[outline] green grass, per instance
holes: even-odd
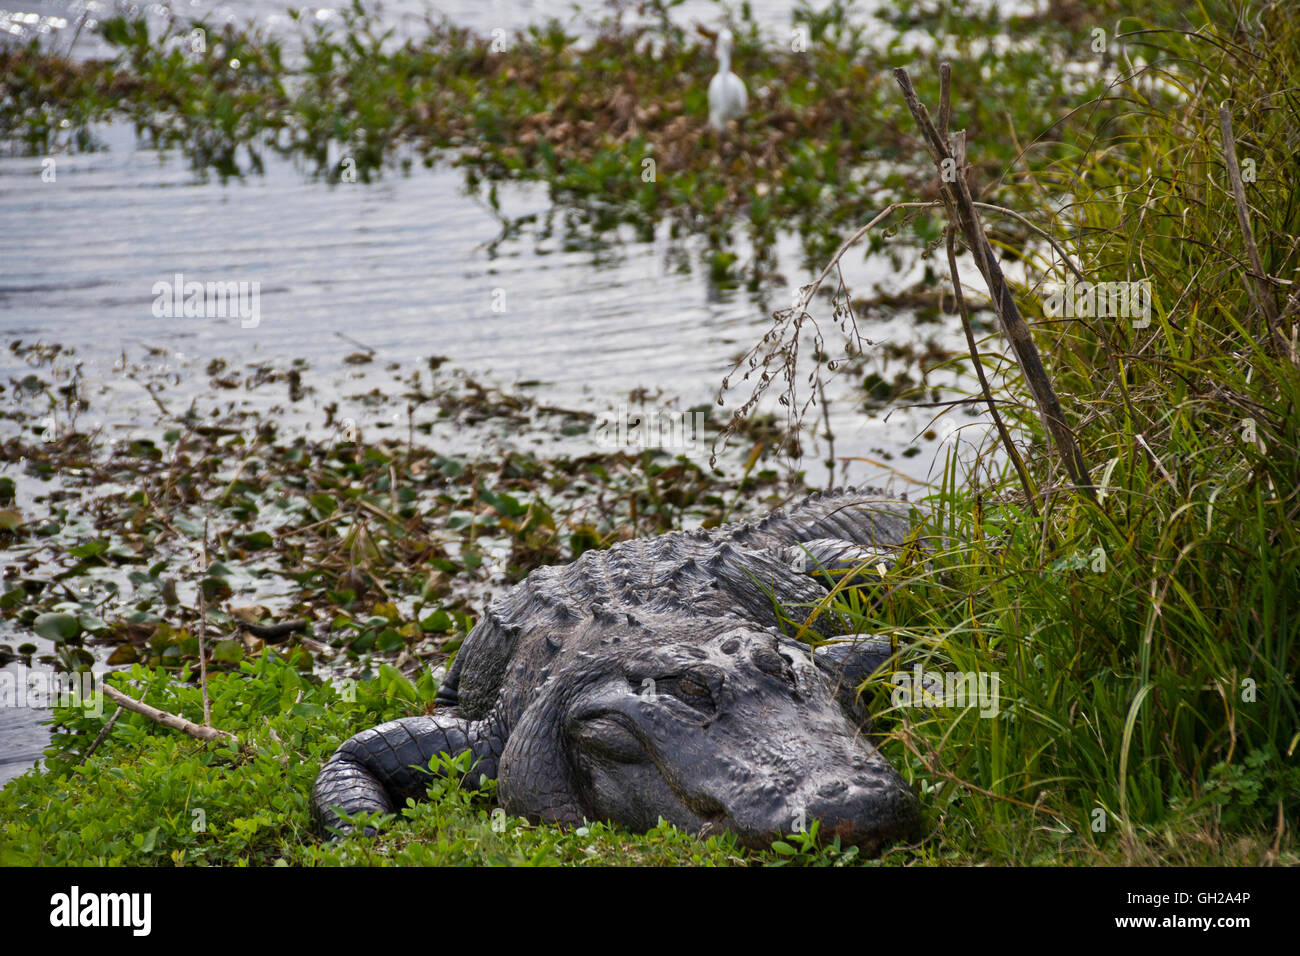
[[[950,471],[934,506],[933,532],[954,545],[897,572],[890,601],[860,619],[860,629],[892,634],[909,648],[899,666],[999,674],[1004,710],[993,720],[970,711],[890,709],[888,674],[868,686],[926,790],[939,845],[974,858],[1010,862],[1122,859],[1127,862],[1274,862],[1296,858],[1292,822],[1300,809],[1300,698],[1295,681],[1300,665],[1300,373],[1294,354],[1300,223],[1299,109],[1288,81],[1300,68],[1300,31],[1280,6],[1266,6],[1256,31],[1154,32],[1140,38],[1150,71],[1117,84],[1108,96],[1124,107],[1109,130],[1116,143],[1100,150],[1087,125],[1058,141],[1030,145],[1053,160],[1023,182],[1046,197],[1073,197],[1058,215],[1040,217],[1093,281],[1150,279],[1155,302],[1149,328],[1116,318],[1040,320],[1037,339],[1092,470],[1098,501],[1069,491],[1025,393],[1015,386],[1004,396],[1029,448],[1042,516],[1031,513],[1013,473],[982,489]],[[1217,108],[1230,103],[1240,156],[1257,170],[1246,186],[1253,229],[1283,344],[1274,338],[1248,287],[1246,249],[1227,184]],[[1059,284],[1065,276],[1059,264],[1036,261],[1030,275]],[[1039,317],[1044,287],[1020,290],[1021,308]],[[1001,359],[1000,346],[990,345],[989,365]]]
[[[1030,285],[1017,291],[1098,488],[1095,501],[1069,490],[1014,374],[1002,395],[1040,497],[1031,509],[1012,473],[984,486],[951,467],[931,499],[934,551],[896,564],[877,603],[840,603],[861,628],[899,640],[899,667],[998,675],[999,713],[894,706],[889,673],[867,682],[885,753],[920,790],[928,831],[918,845],[890,848],[882,864],[1296,863],[1299,858],[1290,822],[1300,816],[1300,640],[1300,370],[1290,352],[1300,311],[1292,280],[1300,263],[1300,109],[1289,79],[1300,74],[1300,29],[1282,5],[1267,5],[1233,31],[1224,8],[1194,10],[1186,32],[1171,4],[1147,33],[1125,20],[1127,55],[1146,57],[1147,70],[1059,110],[1048,134],[1026,129],[1010,114],[1025,156],[985,182],[984,198],[1017,206],[1065,245],[1088,279],[1151,281],[1155,309],[1145,329],[1122,320],[1046,318],[1041,300],[1065,275],[1028,240],[1000,243],[1029,266]],[[493,825],[491,797],[443,784],[380,839],[319,846],[307,834],[306,797],[317,768],[338,740],[385,717],[421,710],[432,690],[388,675],[363,685],[353,705],[269,652],[213,679],[214,722],[257,742],[256,756],[201,745],[128,716],[84,768],[58,762],[0,790],[5,862],[75,862],[840,863],[869,862],[801,839],[764,855],[740,851],[725,838],[699,842],[666,828],[641,837],[598,825],[576,830]],[[1264,266],[1256,292],[1225,172],[1217,113],[1230,102],[1239,157],[1250,162],[1249,219]],[[150,702],[197,716],[197,691],[179,675],[135,670],[135,682],[151,681]],[[102,723],[64,712],[55,753],[75,754]],[[793,182],[811,198],[819,178],[843,174],[795,147]],[[975,127],[965,105],[988,111],[991,92],[960,85],[954,92],[954,128]],[[935,86],[923,63],[913,67],[921,97],[934,104]],[[475,121],[480,145],[505,109],[497,104]],[[970,147],[975,159],[997,154],[989,133]],[[208,831],[195,834],[189,821],[195,808],[208,810]],[[1000,344],[986,341],[983,361],[1002,362]],[[1258,299],[1272,301],[1273,336]],[[1068,27],[1086,37],[1090,22]]]

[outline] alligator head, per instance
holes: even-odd
[[[920,819],[917,799],[901,778],[867,740],[855,719],[845,712],[853,694],[839,693],[844,673],[857,671],[839,654],[828,669],[801,645],[761,629],[719,621],[710,637],[706,620],[677,642],[659,628],[607,638],[600,653],[580,652],[547,677],[513,731],[500,759],[498,794],[507,812],[543,822],[575,823],[603,818],[643,832],[662,819],[703,836],[730,829],[745,846],[760,847],[819,818],[823,836],[872,850],[913,832]]]

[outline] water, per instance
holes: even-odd
[[[323,185],[286,162],[268,162],[267,174],[229,183],[197,179],[183,161],[137,148],[129,130],[106,128],[109,152],[56,157],[56,180],[42,183],[40,158],[0,158],[0,256],[7,266],[0,282],[0,333],[7,338],[37,338],[77,348],[93,380],[108,379],[123,355],[139,361],[152,346],[180,369],[222,359],[309,360],[319,403],[348,403],[355,371],[342,360],[361,346],[373,349],[378,362],[436,355],[503,386],[525,382],[549,403],[606,412],[640,392],[683,407],[710,402],[733,359],[763,335],[771,311],[788,303],[791,288],[811,278],[796,267],[758,292],[716,288],[708,278],[698,237],[637,241],[628,233],[577,242],[558,227],[548,239],[529,229],[502,242],[503,216],[465,192],[459,171],[448,168],[389,174],[379,183]],[[888,457],[891,468],[921,482],[933,478],[933,447],[916,438],[927,428],[931,410],[893,411],[887,425],[862,413],[855,382],[841,378],[828,392],[838,456]],[[185,280],[258,283],[257,325],[237,319],[156,318],[157,284],[175,284],[178,273]],[[879,343],[929,340],[960,351],[963,339],[955,322],[918,327],[908,312],[862,331]],[[922,277],[920,263],[898,273],[888,259],[851,257],[845,271],[854,289],[904,288]],[[120,425],[153,422],[157,408],[142,387],[119,385],[107,417]],[[541,187],[502,187],[501,206],[508,216],[545,215],[551,204]],[[892,471],[851,462],[847,478],[879,484],[890,479]],[[211,401],[202,376],[186,377],[179,387]],[[0,372],[20,377],[27,371],[19,359],[0,356]],[[798,263],[795,242],[780,243],[779,261]],[[960,384],[947,373],[930,377],[935,386]],[[922,454],[899,457],[915,445]]]
[[[74,49],[78,56],[106,56],[110,51],[94,33],[95,23],[122,10],[142,14],[159,27],[174,17],[179,21],[201,20],[212,25],[255,21],[270,32],[290,35],[297,29],[287,14],[293,7],[301,11],[301,21],[337,22],[346,3],[313,5],[283,0],[231,0],[222,3],[193,0],[169,3],[127,3],[108,0],[25,0],[12,9],[0,10],[0,33],[21,41],[36,36],[54,40],[60,49]],[[428,17],[445,17],[484,36],[499,28],[509,32],[555,17],[574,35],[590,33],[592,22],[610,13],[612,5],[596,0],[440,0],[388,0],[382,3],[367,3],[367,9],[377,10],[386,28],[392,27],[396,41],[421,32]],[[739,11],[740,3],[723,4],[717,0],[687,0],[672,10],[673,21],[688,28],[698,23],[715,29],[726,20],[728,7]],[[753,18],[764,33],[774,36],[788,31],[795,4],[782,0],[749,0]],[[860,4],[864,15],[884,4],[877,1]],[[84,17],[85,22],[73,48],[72,39]],[[635,15],[629,14],[626,22],[635,22]]]
[[[26,772],[41,759],[43,750],[49,744],[50,728],[42,723],[49,713],[41,707],[0,705],[0,785]],[[2,672],[16,672],[17,665],[8,665]]]
[[[176,371],[177,412],[192,400],[202,409],[230,399],[211,392],[199,370],[212,359],[263,360],[281,366],[305,357],[314,398],[299,413],[302,427],[320,426],[320,406],[338,401],[341,415],[374,415],[354,401],[359,372],[343,360],[364,345],[382,364],[439,355],[485,381],[528,388],[546,403],[604,413],[643,394],[651,408],[708,404],[735,357],[763,336],[772,310],[788,304],[792,287],[808,282],[793,240],[783,239],[777,254],[785,274],[755,293],[711,285],[696,239],[639,241],[629,234],[576,241],[559,226],[545,239],[533,228],[503,238],[504,218],[535,214],[544,219],[551,205],[542,187],[514,186],[501,189],[501,214],[465,191],[460,173],[447,167],[387,173],[379,183],[325,185],[288,162],[267,160],[266,174],[228,183],[196,177],[183,160],[139,147],[128,129],[101,128],[108,152],[57,156],[54,182],[43,182],[41,158],[0,157],[0,335],[76,347],[92,384],[92,415],[128,430],[159,429],[159,411],[150,395],[114,370],[122,362],[157,361]],[[914,491],[937,478],[953,424],[975,423],[972,443],[984,432],[979,420],[959,414],[926,439],[936,409],[899,409],[875,416],[865,413],[856,380],[839,379],[827,391],[836,454],[847,459],[836,479]],[[258,320],[156,318],[155,287],[179,274],[190,280],[258,283]],[[44,740],[39,709],[0,707],[0,782],[30,766]],[[919,327],[906,311],[862,331],[876,342],[923,343],[962,352],[965,342],[954,320]],[[922,266],[854,255],[844,265],[851,287],[860,293],[906,288],[923,277]],[[459,2],[441,9],[472,26],[525,23],[547,4]],[[82,3],[27,3],[28,10],[74,22]],[[810,438],[804,464],[813,483],[825,483],[824,450]],[[930,375],[929,385],[970,393],[971,384],[948,372]],[[0,356],[0,381],[30,371],[7,351]],[[775,2],[754,4],[756,13],[788,24],[788,8]],[[677,15],[716,19],[716,5],[691,2]],[[419,4],[389,3],[391,22],[408,23]],[[240,15],[272,5],[235,2],[214,9]],[[251,394],[239,398],[275,410],[284,398]],[[891,375],[889,362],[874,352],[871,366]],[[16,463],[2,463],[0,473],[20,477]],[[4,641],[31,640],[8,629]]]

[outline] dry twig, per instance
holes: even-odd
[[[237,736],[232,733],[207,726],[198,725],[183,717],[163,711],[138,701],[119,691],[106,682],[102,684],[102,692],[121,707],[140,714],[164,726],[181,731],[197,739],[213,742],[229,742],[239,743]]]
[[[1088,467],[1073,433],[1067,425],[1061,406],[1045,370],[1027,324],[1021,315],[985,233],[964,175],[944,176],[945,170],[961,171],[947,143],[935,127],[924,105],[920,103],[906,70],[899,68],[893,71],[907,104],[921,130],[923,140],[940,173],[940,191],[950,219],[955,221],[987,285],[1003,332],[1010,344],[1031,394],[1036,402],[1045,426],[1059,453],[1066,472],[1080,493],[1095,500]]]

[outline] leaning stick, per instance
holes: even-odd
[[[203,581],[200,576],[197,591],[200,613],[198,639],[199,649],[200,683],[202,692],[204,725],[210,728],[211,724],[211,713],[207,679],[206,662],[206,604],[203,586]],[[205,573],[208,559],[208,521],[205,515],[203,548],[204,553]]]
[[[953,228],[950,224],[945,231],[946,250],[955,297],[972,361],[987,407],[1019,478],[1026,497],[1026,503],[1034,515],[1039,514],[1035,498],[1036,492],[1021,455],[1015,446],[998,410],[985,374],[962,287],[955,257]]]
[[[180,716],[163,711],[138,701],[119,691],[104,681],[101,685],[103,693],[121,707],[140,714],[162,725],[185,733],[198,739],[213,742],[232,742],[238,744],[239,740],[235,734],[208,726],[198,725]]]
[[[1007,338],[1042,417],[1045,427],[1060,455],[1065,471],[1080,493],[1096,501],[1087,465],[1073,433],[1067,425],[1062,409],[1032,338],[1029,327],[1020,313],[985,233],[964,175],[944,138],[935,127],[924,105],[920,103],[906,70],[898,67],[894,73],[905,100],[919,127],[928,151],[940,172],[940,189],[943,203],[951,219],[955,220],[988,287],[1003,333]],[[950,178],[942,174],[946,168],[956,168],[956,175]]]
[[[83,755],[78,764],[84,765],[112,730],[117,721],[124,712],[124,708],[119,707],[105,723],[103,727],[90,746]]]
[[[1274,340],[1284,352],[1289,351],[1287,341],[1278,326],[1276,304],[1272,294],[1265,284],[1265,273],[1260,254],[1249,220],[1249,210],[1238,160],[1229,104],[1225,102],[1221,107],[1218,114],[1226,168],[1235,209],[1250,265],[1246,288],[1257,310],[1261,313]],[[1290,357],[1295,361],[1295,354]]]

